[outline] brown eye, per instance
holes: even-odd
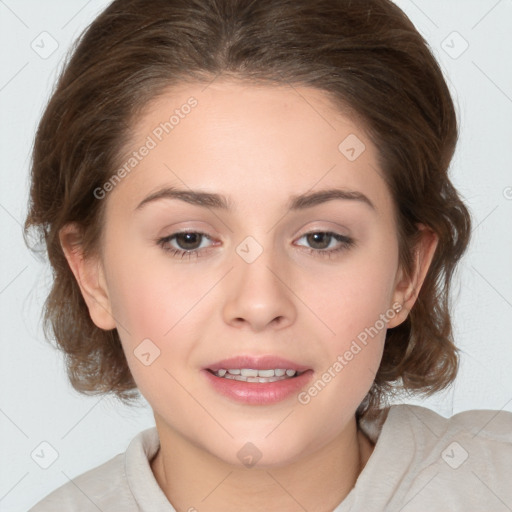
[[[188,257],[197,256],[201,253],[209,249],[209,247],[201,247],[203,240],[207,240],[211,241],[210,237],[204,233],[196,232],[179,232],[160,239],[156,243],[162,247],[164,251],[171,253],[172,256]]]
[[[319,231],[315,232],[311,232],[304,235],[298,240],[305,238],[310,247],[305,249],[309,252],[317,255],[330,257],[334,254],[350,248],[350,247],[355,246],[355,241],[348,237],[331,232],[324,232]],[[331,244],[334,240],[335,244]],[[336,241],[338,245],[336,248]]]
[[[312,244],[314,249],[327,249],[330,243],[333,238],[331,234],[320,232],[315,232],[317,233],[312,233],[305,235],[307,240],[309,244]]]
[[[182,249],[187,250],[192,250],[197,249],[200,245],[202,235],[198,233],[181,233],[174,236],[178,246]]]

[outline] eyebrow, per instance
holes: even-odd
[[[220,209],[231,212],[234,208],[232,201],[227,197],[214,193],[191,190],[184,190],[171,187],[165,187],[151,194],[141,201],[135,209],[136,211],[141,209],[147,204],[164,199],[170,200],[171,199],[180,200],[193,205],[206,208]],[[333,200],[343,200],[354,201],[366,205],[376,213],[377,209],[370,199],[365,195],[360,192],[346,189],[326,189],[324,190],[297,195],[291,197],[287,205],[288,211],[297,211],[306,209]]]

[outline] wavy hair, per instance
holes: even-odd
[[[160,0],[114,0],[81,35],[70,52],[38,126],[32,155],[30,205],[24,228],[25,239],[35,231],[46,250],[55,277],[44,307],[44,333],[65,353],[67,370],[73,388],[85,394],[113,393],[127,404],[139,396],[116,330],[104,331],[94,325],[59,241],[59,229],[73,221],[81,227],[81,245],[86,255],[99,250],[105,202],[97,200],[93,191],[104,184],[118,167],[136,117],[151,100],[173,85],[211,81],[219,76],[260,84],[282,84],[306,86],[324,91],[342,111],[355,113],[364,124],[367,134],[378,149],[379,164],[394,201],[399,241],[399,261],[407,276],[412,274],[419,222],[436,232],[440,241],[416,302],[404,323],[387,331],[383,357],[371,389],[357,410],[357,418],[373,414],[396,388],[429,395],[448,386],[456,377],[459,353],[453,342],[449,298],[450,286],[454,271],[470,240],[471,224],[469,213],[447,175],[459,132],[453,102],[440,68],[428,46],[406,15],[389,0]]]

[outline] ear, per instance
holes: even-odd
[[[406,278],[402,268],[397,274],[397,279],[395,285],[393,304],[398,304],[402,307],[395,310],[396,314],[388,323],[388,328],[394,327],[405,321],[417,298],[434,256],[439,240],[438,235],[429,228],[422,224],[417,225],[421,233],[421,237],[415,248],[414,269],[410,278]]]
[[[79,286],[83,297],[88,307],[91,318],[95,325],[100,328],[106,330],[110,330],[115,328],[116,324],[113,317],[103,267],[98,257],[84,257],[83,252],[79,227],[73,223],[65,225],[59,232],[60,243],[71,270],[72,271]]]

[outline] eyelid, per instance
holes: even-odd
[[[211,240],[209,241],[215,242],[214,238],[206,232],[195,229],[185,229],[178,231],[174,231],[168,235],[160,236],[156,239],[157,242],[161,241],[170,240],[180,235],[189,234],[194,234],[198,235],[204,239]]]
[[[311,254],[316,257],[327,258],[333,258],[357,245],[357,243],[353,238],[330,230],[320,229],[313,229],[303,233],[299,237],[295,237],[294,240],[300,239],[315,234],[323,234],[338,242],[338,246],[330,249],[317,249],[300,245],[296,246],[302,248],[301,250]],[[201,236],[201,242],[205,239],[213,241],[213,238],[207,233],[192,229],[185,229],[187,230],[178,231],[164,237],[159,238],[155,241],[165,252],[170,253],[173,257],[182,259],[185,257],[189,259],[193,257],[200,257],[208,254],[216,244],[207,247],[188,250],[165,246],[179,235],[189,233]]]
[[[206,233],[201,232],[197,230],[185,230],[181,231],[175,232],[167,236],[162,237],[158,237],[155,241],[156,245],[160,246],[164,252],[171,254],[171,256],[178,258],[179,255],[182,258],[186,257],[190,259],[193,255],[199,257],[200,254],[207,253],[212,250],[214,245],[201,249],[194,249],[188,251],[184,249],[178,249],[171,246],[166,248],[166,244],[170,244],[170,241],[180,234],[184,234],[189,233],[196,234],[200,236],[209,240],[213,239]]]
[[[316,234],[320,233],[329,235],[334,238],[339,238],[347,241],[350,240],[354,240],[350,236],[339,233],[335,231],[322,229],[315,229],[308,231],[297,237],[293,240],[297,240],[309,235]]]

